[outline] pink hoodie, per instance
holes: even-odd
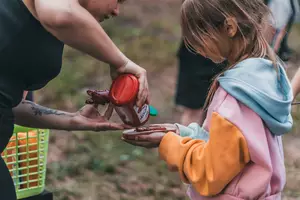
[[[286,181],[284,159],[281,135],[287,133],[291,128],[293,123],[291,115],[291,103],[293,98],[290,84],[283,67],[278,66],[277,70],[269,60],[258,58],[250,58],[241,62],[231,69],[226,71],[223,76],[218,79],[220,86],[216,92],[209,108],[203,128],[194,122],[187,127],[177,124],[181,136],[170,132],[163,137],[159,147],[159,152],[162,159],[166,161],[170,169],[178,171],[183,182],[190,184],[187,195],[193,200],[206,200],[213,199],[236,200],[240,199],[251,200],[258,199],[279,200]]]
[[[246,138],[251,160],[241,172],[225,187],[221,193],[214,197],[208,197],[200,196],[190,185],[188,192],[188,196],[193,200],[212,200],[216,199],[225,200],[231,200],[246,199],[252,200],[256,199],[275,200],[281,199],[281,193],[286,182],[283,150],[281,136],[273,136],[265,126],[260,117],[253,111],[238,101],[221,88],[219,88],[210,107],[209,107],[206,120],[204,123],[204,129],[209,130],[211,117],[213,111],[217,112],[238,127]]]

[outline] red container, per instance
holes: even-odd
[[[139,89],[139,84],[138,80],[134,75],[128,74],[123,74],[116,78],[113,82],[110,89],[109,94],[109,98],[111,103],[115,105],[115,109],[122,121],[126,124],[136,127],[143,125],[148,121],[150,114],[149,104],[144,104],[140,109],[135,105],[136,103],[138,93]]]

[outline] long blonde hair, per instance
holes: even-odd
[[[263,0],[185,0],[182,5],[181,10],[181,19],[182,35],[187,47],[196,52],[202,49],[207,49],[212,51],[211,47],[206,43],[206,39],[208,38],[213,41],[217,42],[217,39],[220,34],[220,26],[224,25],[226,18],[233,17],[236,19],[238,27],[237,35],[235,37],[243,40],[243,44],[241,47],[241,52],[236,61],[232,64],[226,67],[223,72],[219,74],[215,77],[209,90],[205,105],[204,107],[207,108],[211,101],[218,87],[218,83],[217,79],[227,70],[235,66],[235,64],[247,58],[253,57],[268,58],[272,61],[275,67],[277,67],[277,57],[275,53],[268,43],[264,35],[263,30],[268,22],[268,18],[271,14],[269,8],[264,4]]]

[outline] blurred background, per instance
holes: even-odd
[[[156,200],[187,199],[185,193],[185,186],[181,182],[177,173],[168,172],[165,163],[160,160],[156,150],[149,150],[129,145],[121,141],[121,132],[77,132],[51,131],[47,169],[47,178],[46,183],[47,189],[53,192],[56,200],[94,200],[98,199],[113,200]],[[115,43],[127,56],[140,65],[147,69],[150,85],[152,105],[158,109],[160,115],[151,119],[150,123],[177,122],[180,117],[180,110],[176,109],[174,103],[174,98],[176,86],[177,68],[177,60],[176,55],[180,42],[179,11],[181,0],[127,0],[122,7],[120,16],[103,23],[103,27]],[[59,77],[52,81],[43,89],[35,93],[35,100],[40,104],[54,108],[72,111],[76,111],[83,106],[87,97],[86,89],[109,89],[110,83],[109,68],[105,64],[66,46],[64,51],[63,70]],[[293,108],[295,123],[293,131],[284,136],[285,155],[287,171],[287,182],[284,194],[284,199],[300,199],[300,136],[299,132],[300,106]],[[289,45],[296,52],[288,64],[288,72],[291,78],[300,65],[300,25],[295,24],[289,37]],[[113,120],[118,121],[118,117],[114,115]]]

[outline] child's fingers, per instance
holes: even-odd
[[[158,147],[158,144],[145,141],[141,141],[129,140],[123,137],[121,139],[125,142],[132,145],[136,146],[140,146],[146,148],[153,148]]]
[[[140,141],[146,141],[156,143],[160,143],[160,142],[165,134],[166,133],[160,132],[156,132],[152,133],[148,135],[139,135],[135,136],[135,140]]]

